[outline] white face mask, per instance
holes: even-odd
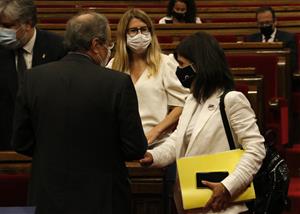
[[[151,42],[152,40],[151,34],[149,33],[145,35],[145,34],[138,33],[138,34],[132,37],[127,34],[127,46],[134,52],[139,53],[143,53],[147,48]]]
[[[4,48],[11,49],[16,49],[20,47],[20,41],[16,38],[16,34],[17,30],[13,29],[0,27],[0,46],[3,46]]]

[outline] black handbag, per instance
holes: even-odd
[[[288,190],[290,178],[289,173],[288,167],[286,161],[280,156],[278,152],[273,145],[272,141],[276,138],[273,137],[274,132],[268,130],[265,135],[265,141],[266,155],[264,159],[261,167],[255,176],[253,181],[256,194],[256,199],[246,204],[250,211],[256,214],[281,214],[285,210],[289,208]],[[224,101],[226,94],[230,91],[225,91],[220,98],[220,110],[224,127],[230,148],[231,150],[236,148],[235,147],[233,139],[228,120],[226,115]]]

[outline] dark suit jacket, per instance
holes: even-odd
[[[140,159],[145,153],[147,145],[138,111],[137,99],[133,83],[128,75],[107,69],[94,64],[88,57],[78,54],[69,54],[60,61],[36,67],[25,74],[24,85],[17,96],[14,129],[12,141],[14,150],[23,154],[32,155],[33,159],[30,194],[30,205],[36,205],[39,213],[60,214],[125,214],[130,213],[130,189],[127,172],[124,161],[136,159]]]
[[[15,55],[14,51],[0,48],[0,150],[11,150],[10,142],[12,129],[12,120],[14,111],[15,99],[18,88],[18,83],[16,67],[15,60]],[[63,41],[62,37],[42,30],[37,30],[36,39],[33,49],[32,67],[60,59],[64,56],[66,52],[65,52],[62,41]]]
[[[291,33],[283,31],[281,31],[277,29],[277,30],[274,41],[277,42],[284,42],[286,47],[290,49],[291,51],[291,59],[290,57],[291,63],[291,67],[292,71],[296,71],[298,67],[297,58],[297,49],[295,35]],[[250,42],[261,42],[262,40],[262,34],[260,33],[256,33],[247,37],[246,40]]]

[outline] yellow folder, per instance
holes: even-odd
[[[197,156],[191,157],[187,157],[181,158],[177,160],[177,165],[179,180],[181,188],[183,205],[183,209],[192,209],[197,208],[204,207],[207,202],[210,198],[213,192],[208,188],[197,188],[196,181],[196,172],[213,172],[226,171],[230,173],[233,172],[240,159],[244,152],[242,149],[237,149],[224,152],[206,155]],[[236,198],[235,198],[234,202],[245,201],[255,199],[255,193],[253,183],[241,194]]]

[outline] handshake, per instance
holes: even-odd
[[[139,162],[141,165],[141,166],[145,167],[149,167],[153,162],[153,155],[152,157],[151,153],[147,152],[144,154],[144,158],[140,159]]]

